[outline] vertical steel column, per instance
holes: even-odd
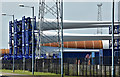
[[[17,45],[18,44],[17,40],[18,42],[17,37],[17,18],[14,22],[14,51],[16,58],[17,56]]]
[[[17,20],[14,20],[14,46],[13,59],[13,73],[14,71],[14,60],[16,56],[17,58]]]
[[[14,61],[15,53],[13,49],[13,51],[13,73],[14,71]],[[13,17],[13,29],[15,26],[14,25],[15,23],[14,18],[14,14]]]
[[[40,25],[39,27],[40,31],[40,45],[39,49],[40,53],[39,51],[39,57],[43,56],[44,57],[43,53],[41,52],[43,52],[41,44],[42,44],[42,39],[44,35],[43,34],[42,28],[43,30],[44,17],[45,6],[45,2],[44,4],[45,0],[40,0],[40,6],[41,4],[40,9],[40,23],[39,21]]]
[[[25,39],[26,43],[26,57],[29,57],[29,30],[28,30],[30,23],[29,24],[30,18],[27,18],[26,21],[27,25],[26,23],[26,30],[25,28],[26,32],[26,39],[25,37],[26,41]]]
[[[9,24],[9,54],[11,57],[13,49],[12,44],[12,21],[10,21]],[[14,23],[13,22],[13,24],[14,24]]]
[[[35,34],[38,32],[34,32],[34,60],[35,58],[36,53],[35,53],[37,41],[36,42]],[[34,31],[36,28],[36,16],[34,16]]]
[[[59,2],[60,1],[56,0],[56,4],[57,12],[57,21],[58,33],[58,42],[57,40],[58,44],[58,48],[60,52],[60,28],[59,21],[59,17],[60,13],[59,15],[60,8],[59,10],[60,6],[59,8]],[[56,53],[59,54],[61,52]]]
[[[39,51],[39,55],[40,59],[43,53],[41,52],[43,51],[41,46],[42,42],[43,34],[42,36],[43,33],[42,28],[43,30],[42,25],[43,27],[44,17],[44,11],[45,5],[44,7],[45,3],[44,5],[45,0],[40,0],[40,6],[41,4],[40,9],[40,17],[39,26],[40,32],[40,36],[38,37],[40,37],[39,41],[40,39]]]
[[[114,69],[114,0],[113,0],[112,7],[112,77],[114,77],[115,74]]]
[[[24,69],[25,64],[25,32],[26,34],[25,29],[25,17],[26,16],[22,17],[22,50],[23,62],[23,71],[25,68]]]
[[[63,0],[61,0],[61,77],[63,77]]]
[[[36,72],[36,57],[35,59],[36,53],[35,52],[36,52],[37,40],[36,42],[37,39],[35,37],[35,31],[34,33],[34,65],[35,67],[34,68]],[[36,16],[34,16],[34,29],[36,29]]]
[[[18,21],[18,44],[19,50],[18,48],[19,54],[19,58],[22,58],[22,21],[20,21],[22,20]]]
[[[34,76],[34,7],[32,7],[32,20],[33,18],[32,25],[32,73]]]
[[[26,16],[22,17],[22,54],[24,58],[25,56],[25,17]]]
[[[41,0],[39,0],[39,13],[38,17],[39,25],[39,38],[38,36],[39,40],[38,45],[39,43],[38,47],[39,51],[38,49],[39,52],[38,55],[39,53],[39,59],[41,56],[41,25],[39,24],[41,24],[40,20],[41,14]]]

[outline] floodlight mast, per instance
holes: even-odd
[[[113,0],[112,5],[112,77],[116,76],[115,75],[114,66],[114,0]]]
[[[23,4],[19,4],[19,7],[25,7],[33,9],[32,10],[32,20],[33,18],[32,27],[32,73],[34,76],[34,17],[35,19],[34,14],[34,6],[26,6]]]
[[[14,15],[12,13],[12,15],[4,13],[1,14],[4,16],[12,16],[13,20],[13,27],[14,25]],[[13,73],[14,71],[14,67],[15,69],[14,65],[15,61],[14,63],[15,52],[13,50]]]

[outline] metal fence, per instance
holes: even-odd
[[[92,58],[64,58],[64,75],[73,76],[108,76],[110,77],[111,75],[112,70],[111,67],[111,57],[96,57]],[[35,67],[34,65],[35,69],[33,69],[37,72],[49,72],[53,73],[60,74],[61,71],[59,70],[61,70],[60,65],[60,59],[35,59]],[[24,65],[23,60],[15,60],[15,70],[24,70],[22,69],[30,71],[32,70],[31,65],[32,67],[32,61],[31,59],[27,59],[26,58],[25,63]],[[115,76],[117,76],[115,77],[120,76],[120,57],[115,57]],[[12,60],[2,60],[2,68],[5,69],[12,69]]]

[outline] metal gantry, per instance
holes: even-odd
[[[14,24],[11,20],[9,23],[9,42],[10,50],[9,57],[8,59],[12,58],[17,59],[23,59],[23,69],[25,69],[25,59],[32,58],[32,42],[33,44],[32,40],[32,36],[31,38],[32,34],[32,19],[34,19],[33,23],[34,22],[35,22],[34,25],[35,25],[34,27],[36,30],[36,17],[32,18],[29,17],[25,18],[25,16],[21,18],[23,19],[21,20],[14,20]],[[36,48],[36,39],[34,35],[34,37],[35,41],[34,42],[34,48]],[[33,34],[35,35],[36,33]],[[35,49],[34,50],[35,52]]]
[[[40,59],[42,55],[45,54],[46,50],[42,49],[42,48],[41,44],[42,46],[43,42],[42,40],[44,39],[45,40],[44,43],[48,43],[50,42],[54,44],[54,42],[57,42],[58,48],[59,51],[57,52],[58,51],[54,52],[51,53],[55,54],[59,54],[61,49],[61,77],[63,77],[63,0],[53,0],[53,2],[45,2],[45,0],[40,0],[39,3],[39,12],[38,16],[39,24],[39,35],[38,40],[39,40],[38,45],[39,47],[38,46],[39,55]],[[51,35],[53,36],[52,38],[48,36],[50,36],[50,35],[46,35],[44,30],[44,26],[42,25],[45,25],[51,28],[52,31],[51,32],[55,33]],[[51,19],[48,19],[49,18]],[[58,38],[55,38],[56,37]]]
[[[50,42],[52,43],[57,42],[59,46],[58,45],[58,50],[60,50],[60,33],[61,29],[60,24],[61,26],[60,22],[61,24],[61,6],[60,8],[61,4],[61,1],[59,0],[53,0],[53,3],[52,1],[50,2],[45,2],[45,0],[40,0],[39,3],[39,14],[38,16],[39,24],[38,28],[39,26],[38,30],[39,28],[38,41],[38,51],[39,51],[38,53],[39,57],[40,57],[45,54],[46,54],[46,50],[41,47],[43,46],[40,46],[44,43],[48,43]],[[42,25],[45,25],[51,28],[51,29],[58,28],[54,30],[49,31],[55,34],[52,34],[53,37],[58,37],[53,39],[50,37],[51,36],[44,33],[47,32],[42,30],[44,30],[44,26]],[[52,52],[53,54],[57,54],[61,51],[57,52],[56,50],[56,52]],[[42,40],[44,39],[45,41],[43,42]]]
[[[31,18],[29,17],[26,18],[25,16],[21,18],[23,19],[21,20],[20,20],[15,19],[13,24],[11,20],[9,23],[9,38],[10,52],[10,56],[12,56],[12,51],[14,51],[15,55],[15,59],[23,59],[23,69],[25,69],[25,60],[29,58],[33,58],[34,55],[34,57],[35,59],[35,56],[39,56],[41,58],[42,56],[45,57],[46,51],[45,49],[42,49],[41,45],[44,43],[52,42],[50,43],[57,42],[58,44],[58,49],[59,51],[53,52],[51,53],[55,54],[59,54],[60,52],[60,46],[62,45],[61,40],[59,40],[64,38],[59,36],[62,35],[59,33],[63,32],[61,28],[61,26],[63,23],[62,18],[63,18],[61,14],[61,1],[59,0],[54,1],[54,0],[52,1],[54,2],[45,2],[45,0],[41,0],[39,6],[40,6],[39,11],[40,11],[39,14],[39,24],[37,29],[36,24],[36,17]],[[56,30],[54,30],[49,31],[55,34],[51,35],[51,36],[44,33],[46,31],[43,31],[43,25],[46,25],[52,29],[56,28],[54,29]],[[37,50],[39,50],[39,52],[37,55]],[[32,51],[35,54],[33,55],[32,55]],[[35,28],[34,29],[34,30],[31,29]],[[33,35],[33,38],[31,36]],[[52,19],[47,19],[50,18]],[[34,39],[34,41],[32,40],[33,39]],[[52,35],[52,39],[51,37]],[[57,35],[57,39],[56,37]],[[54,36],[54,40],[53,38]],[[13,45],[14,43],[14,47]],[[37,44],[37,48],[36,46]],[[36,50],[36,54],[35,52]]]
[[[9,55],[12,56],[13,47],[12,43],[14,42],[12,42],[13,38],[12,33],[13,35],[12,28],[13,24],[11,20],[9,23]]]

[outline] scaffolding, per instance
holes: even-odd
[[[14,20],[14,23],[11,21],[9,23],[9,44],[10,48],[9,53],[10,51],[9,55],[11,59],[12,58],[13,50],[15,54],[15,59],[20,58],[18,59],[27,58],[31,58],[32,44],[32,37],[31,39],[32,33],[32,26],[31,21],[32,23],[32,18],[29,17],[25,18],[25,16],[21,18],[23,19],[21,20],[16,20],[18,19]],[[35,40],[34,42],[35,44],[34,45],[36,49],[36,39],[34,36]],[[34,22],[36,23],[36,16],[34,19],[35,21]],[[35,25],[35,30],[36,28],[36,24]],[[34,35],[36,34],[35,32]],[[12,25],[14,24],[14,26]]]
[[[48,2],[44,0],[40,0],[39,3],[39,13],[38,18],[39,24],[38,28],[39,26],[38,30],[39,28],[38,45],[37,43],[38,47],[38,52],[39,50],[38,55],[39,57],[43,57],[47,55],[44,54],[46,54],[46,50],[42,48],[42,47],[41,45],[45,43],[50,43],[48,42],[52,43],[57,42],[58,44],[58,48],[59,52],[55,51],[57,52],[51,52],[54,54],[59,54],[60,50],[60,35],[61,27],[60,29],[61,19],[61,11],[60,7],[61,5],[61,1],[59,0],[53,0],[53,2],[51,1],[52,2]],[[43,25],[45,25],[50,28],[52,29],[48,32],[55,33],[50,35],[44,33],[46,33],[46,31],[43,31],[44,29]],[[50,37],[50,36],[54,37],[54,39]],[[41,40],[45,39],[44,40],[44,41]]]

